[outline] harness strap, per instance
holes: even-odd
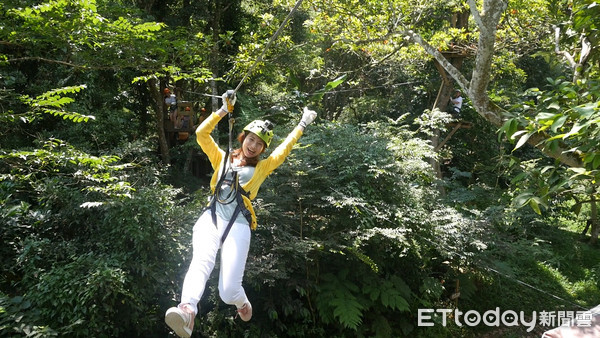
[[[241,212],[248,222],[250,227],[251,221],[251,215],[250,211],[246,207],[243,200],[242,195],[249,196],[249,193],[245,191],[240,187],[238,186],[236,197],[237,204],[233,214],[230,219],[225,229],[221,239],[221,243],[225,243],[224,242],[234,223],[236,219],[240,212]],[[213,213],[213,217],[216,221],[216,217]],[[237,181],[237,179],[235,184],[239,184]]]
[[[232,227],[232,226],[235,221],[235,220],[241,209],[239,206],[237,206],[234,212],[225,229],[221,239],[221,244],[224,243],[225,240]]]
[[[245,205],[242,195],[249,197],[249,193],[240,187],[237,172],[233,170],[233,175],[231,184],[234,191],[237,204],[232,216],[225,230],[221,239],[221,243],[224,242],[232,226],[240,212],[241,212],[248,222],[249,226],[252,224],[252,218],[251,213]],[[217,226],[216,213],[216,203],[218,203],[218,196],[221,186],[224,182],[227,171],[230,154],[232,147],[233,126],[235,121],[230,110],[228,113],[229,119],[229,145],[226,151],[223,161],[223,166],[221,175],[215,187],[211,201],[207,209],[210,208],[213,225]],[[239,88],[244,80],[242,80],[236,89],[236,90],[231,93],[234,95]],[[300,4],[302,0],[299,0],[296,7]]]
[[[228,162],[229,161],[230,147],[228,147],[223,158],[223,164],[222,168],[221,175],[216,185],[208,208],[210,208],[213,223],[216,227],[216,203],[217,195],[224,180],[226,175]],[[231,128],[230,129],[229,136],[231,140]],[[231,122],[229,126],[231,127]]]
[[[225,229],[221,239],[221,243],[223,243],[231,229],[232,226],[241,211],[242,214],[248,222],[249,226],[252,222],[252,218],[250,210],[245,206],[244,201],[242,196],[249,197],[249,192],[245,191],[239,184],[238,176],[236,171],[234,171],[232,181],[232,188],[235,192],[235,200],[237,204],[231,217]],[[212,197],[209,205],[207,209],[211,209],[211,215],[213,224],[216,228],[217,225],[216,214],[216,204],[219,203],[217,195],[221,185],[224,180],[223,175],[219,181]]]

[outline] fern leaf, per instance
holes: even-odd
[[[381,291],[381,301],[384,306],[401,311],[409,311],[409,306],[408,302],[404,299],[398,290],[392,288],[388,288]]]
[[[393,332],[392,328],[390,324],[387,319],[383,316],[378,316],[373,322],[373,329],[376,333],[376,337],[391,337]]]
[[[338,318],[339,321],[344,327],[356,330],[358,326],[362,323],[362,312],[363,306],[353,297],[346,297],[344,298],[338,298],[334,299],[331,303],[334,307],[333,313],[335,318]]]

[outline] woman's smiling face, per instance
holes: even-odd
[[[242,147],[243,155],[247,158],[252,158],[258,156],[263,152],[265,148],[265,142],[261,139],[255,134],[249,131],[243,142]]]

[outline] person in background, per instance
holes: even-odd
[[[169,88],[165,88],[163,91],[164,97],[164,101],[168,109],[169,113],[169,119],[174,125],[175,127],[177,116],[177,102],[176,95],[172,93],[171,92]]]
[[[457,89],[456,89],[453,94],[451,98],[451,106],[450,113],[455,117],[459,117],[462,106],[463,99],[461,95],[461,91]]]
[[[179,123],[179,128],[184,129],[188,129],[190,128],[191,116],[191,107],[187,106],[186,108],[185,106],[185,113],[182,113],[182,116],[180,116]]]

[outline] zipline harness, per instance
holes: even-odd
[[[236,200],[237,204],[231,217],[225,229],[220,242],[224,242],[240,211],[244,216],[250,225],[251,223],[251,213],[245,206],[242,195],[249,197],[249,193],[239,186],[238,171],[232,170],[232,179],[225,179],[232,165],[230,159],[232,148],[232,140],[234,120],[232,116],[233,106],[228,103],[232,100],[236,93],[232,90],[228,90],[225,97],[229,118],[229,142],[223,161],[221,174],[213,192],[208,208],[211,212],[212,222],[217,227],[216,212],[216,204],[219,203],[227,206]],[[223,184],[230,185],[231,191],[225,196],[221,196],[221,188]]]
[[[227,109],[229,124],[229,143],[223,161],[221,174],[213,192],[211,199],[207,208],[211,210],[213,224],[217,227],[216,212],[216,203],[220,203],[226,205],[236,201],[237,205],[226,227],[221,239],[221,243],[224,242],[240,211],[247,221],[249,225],[253,222],[250,210],[246,207],[242,196],[249,198],[249,193],[240,186],[238,174],[237,170],[232,170],[232,175],[231,179],[225,179],[232,166],[230,157],[233,150],[232,146],[233,140],[233,128],[235,121],[233,117],[233,105],[229,103],[234,101],[236,93],[247,78],[257,65],[263,58],[267,50],[282,30],[293,14],[299,7],[303,0],[298,0],[295,5],[283,21],[277,30],[270,39],[262,52],[238,84],[235,89],[227,91],[224,99]],[[231,190],[225,197],[221,196],[221,188],[223,184],[231,185]]]

